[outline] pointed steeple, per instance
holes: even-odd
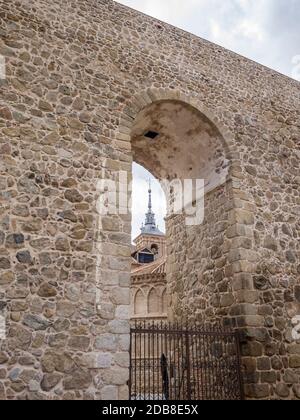
[[[149,180],[148,199],[148,211],[145,216],[145,222],[142,226],[141,228],[141,232],[142,234],[161,235],[165,235],[158,228],[156,224],[154,211],[153,213],[152,208],[152,197],[151,180]]]
[[[151,181],[149,178],[149,187],[148,192],[149,196],[148,205],[148,211],[151,212],[152,210],[152,198],[151,194],[152,195],[151,185]]]

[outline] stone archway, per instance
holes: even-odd
[[[154,89],[144,92],[131,100],[124,108],[117,137],[122,143],[127,143],[132,152],[133,160],[142,165],[156,176],[160,180],[205,179],[205,219],[202,225],[186,227],[184,214],[167,216],[167,245],[168,251],[167,274],[170,318],[185,318],[191,321],[216,321],[229,322],[231,310],[236,303],[233,287],[234,276],[231,269],[232,261],[229,257],[232,245],[227,233],[236,222],[234,199],[235,190],[232,186],[231,165],[231,150],[232,140],[231,135],[201,103],[176,91]]]

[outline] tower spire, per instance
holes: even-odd
[[[148,211],[151,212],[152,212],[152,194],[151,185],[151,181],[149,178],[149,187],[148,192],[149,196],[148,203]]]
[[[156,224],[154,211],[153,213],[152,208],[152,194],[151,181],[149,178],[148,185],[148,210],[146,214],[145,215],[145,222],[146,223],[142,224],[141,231],[142,234],[163,235],[163,233],[159,231],[159,230]]]

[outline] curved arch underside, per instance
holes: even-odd
[[[228,175],[229,162],[227,157],[224,139],[213,122],[212,122],[195,108],[181,101],[169,100],[155,101],[143,109],[137,116],[134,122],[131,133],[133,155],[133,159],[149,170],[159,179],[173,180],[178,179],[204,179],[206,190],[210,190],[225,182]],[[151,134],[155,134],[156,138],[152,138]]]

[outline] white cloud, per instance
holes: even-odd
[[[122,1],[122,0],[118,2],[131,7],[149,15],[159,19],[170,23],[174,25],[179,24],[185,18],[189,17],[192,9],[193,9],[199,5],[199,0],[189,0],[183,3],[182,0],[126,0]]]

